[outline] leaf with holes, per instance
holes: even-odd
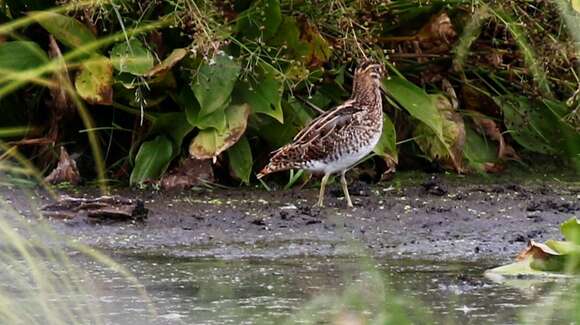
[[[259,113],[268,115],[274,118],[282,124],[284,121],[283,113],[281,105],[281,100],[283,89],[282,82],[276,78],[276,73],[270,65],[262,64],[260,69],[258,69],[259,73],[258,80],[254,81],[239,81],[235,92],[242,100],[250,105],[253,113]]]
[[[189,149],[190,154],[197,159],[208,159],[216,157],[224,151],[233,146],[244,133],[247,125],[247,121],[250,111],[249,105],[245,104],[241,105],[232,105],[226,109],[226,116],[227,126],[225,132],[220,132],[213,128],[201,130],[191,143]]]
[[[30,17],[41,25],[46,30],[51,34],[59,41],[70,48],[77,48],[96,41],[96,37],[95,36],[88,27],[74,18],[64,15],[49,11],[44,11],[40,12],[31,12]]]
[[[246,184],[249,184],[250,175],[252,170],[253,160],[251,149],[249,142],[245,136],[242,136],[227,152],[229,160],[229,166],[235,177],[239,179]]]
[[[200,109],[199,116],[202,117],[210,114],[218,110],[224,109],[229,103],[231,94],[240,71],[240,65],[224,53],[219,53],[213,58],[213,62],[204,62],[200,68],[192,83],[191,88],[200,105]]]
[[[83,63],[76,77],[75,82],[75,87],[79,96],[89,103],[91,104],[110,105],[113,103],[113,88],[112,90],[113,78],[112,65],[110,60],[104,56],[94,55]]]
[[[135,165],[130,176],[130,182],[132,185],[141,184],[148,180],[158,179],[165,171],[168,167],[174,155],[173,143],[169,138],[163,135],[159,135],[152,140],[142,143],[135,159]]]
[[[154,59],[151,53],[142,43],[142,42],[136,39],[132,39],[128,43],[124,41],[115,45],[111,51],[110,55],[114,68],[121,73],[126,72],[138,76],[142,76],[149,72],[154,67]]]

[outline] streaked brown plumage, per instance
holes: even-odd
[[[318,205],[323,206],[324,193],[326,182],[331,174],[341,172],[341,183],[348,206],[353,207],[348,191],[345,175],[346,171],[362,158],[372,151],[379,139],[382,131],[383,116],[382,111],[382,102],[380,90],[380,81],[384,71],[383,66],[374,61],[364,61],[355,71],[352,97],[343,104],[317,117],[309,125],[296,135],[292,142],[273,152],[269,164],[258,174],[258,178],[274,172],[291,169],[303,169],[311,171],[324,173],[320,190]]]

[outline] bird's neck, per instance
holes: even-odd
[[[352,99],[358,103],[362,105],[368,106],[370,108],[375,108],[382,109],[382,102],[380,88],[376,84],[372,83],[365,83],[355,82],[353,90]]]

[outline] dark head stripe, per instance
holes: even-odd
[[[360,72],[365,72],[369,70],[371,68],[378,67],[380,68],[381,66],[377,61],[373,60],[365,60],[358,66],[357,70]]]

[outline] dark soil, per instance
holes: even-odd
[[[91,245],[108,250],[123,251],[127,250],[177,256],[234,258],[255,257],[271,258],[293,256],[330,256],[366,253],[376,256],[400,257],[442,260],[490,260],[507,261],[525,247],[528,240],[542,241],[561,238],[558,225],[572,216],[580,216],[580,187],[577,182],[561,183],[548,178],[534,181],[518,181],[498,179],[478,179],[475,184],[473,179],[424,175],[408,177],[397,176],[393,181],[376,185],[354,182],[350,187],[355,209],[347,209],[338,185],[331,185],[326,196],[328,207],[323,209],[313,208],[318,189],[314,187],[298,190],[266,192],[261,189],[201,190],[170,193],[154,191],[118,190],[116,194],[144,200],[150,212],[148,218],[143,222],[94,224],[82,220],[52,221],[58,232]],[[34,215],[28,207],[31,199],[23,190],[5,189],[0,191],[26,215]]]

